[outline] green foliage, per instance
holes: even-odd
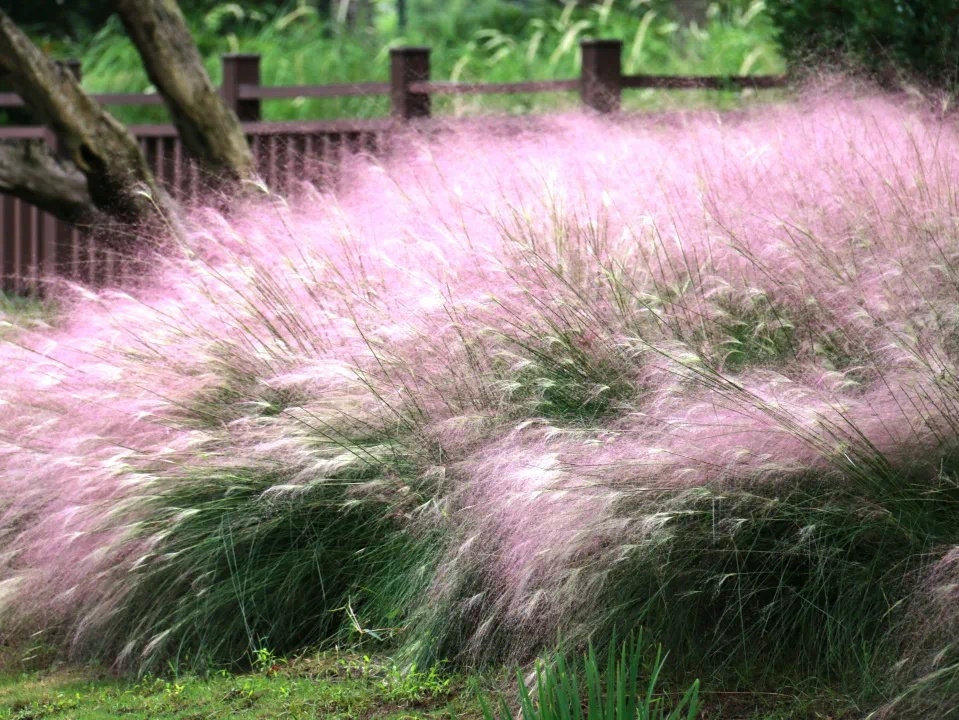
[[[412,11],[410,28],[401,33],[387,3],[371,28],[352,30],[338,27],[331,35],[321,11],[303,2],[282,12],[268,13],[229,3],[190,16],[193,33],[212,78],[219,83],[221,71],[219,55],[230,51],[262,54],[262,84],[269,86],[387,81],[391,45],[429,45],[432,49],[432,74],[435,79],[486,82],[575,78],[579,71],[579,40],[589,37],[621,38],[624,43],[624,72],[729,74],[779,72],[783,66],[761,3],[716,13],[703,29],[681,27],[667,12],[650,5],[622,0],[568,5],[564,11],[556,3],[532,4],[527,8],[499,0],[480,3],[458,2]],[[139,58],[116,18],[109,19],[95,35],[58,46],[57,56],[82,57],[85,89],[95,92],[144,92],[152,89]],[[382,96],[317,100],[303,99],[264,102],[264,118],[272,120],[385,116],[389,102]],[[565,92],[530,96],[440,97],[435,102],[437,114],[466,113],[481,110],[520,112],[567,107],[576,100]],[[645,90],[626,93],[627,108],[653,108],[674,102],[737,103],[740,93],[688,93],[672,97],[660,91]],[[110,109],[124,122],[165,122],[168,116],[162,108],[117,107]]]
[[[849,2],[834,2],[830,0],[769,0],[768,5],[771,16],[780,29],[780,39],[787,55],[801,61],[811,54],[832,60],[845,55],[858,66],[873,72],[901,71],[935,85],[954,88],[959,80],[959,41],[954,30],[959,22],[959,6],[952,0],[856,0]]]
[[[535,0],[531,2],[510,2],[502,0],[444,0],[440,2],[433,0],[409,1],[412,22],[416,33],[450,43],[468,37],[481,28],[509,35],[523,35],[531,18],[544,14],[554,14],[555,10],[547,0]]]
[[[0,292],[0,339],[11,336],[22,329],[38,328],[47,327],[56,318],[56,308],[54,303],[40,299],[10,295]]]
[[[414,665],[407,670],[402,670],[392,665],[379,681],[380,688],[386,697],[395,702],[409,703],[446,697],[451,693],[453,686],[453,677],[444,674],[440,665],[435,664],[425,671],[421,671]]]
[[[531,345],[528,338],[511,338],[518,354],[510,354],[503,358],[510,366],[505,374],[504,387],[510,403],[524,416],[547,418],[556,421],[567,421],[578,424],[592,423],[622,407],[634,393],[621,358],[603,358],[582,348],[583,338],[555,327],[555,334],[550,336],[540,345]]]
[[[885,657],[896,651],[902,635],[903,605],[912,591],[911,581],[935,549],[959,542],[959,524],[954,517],[959,495],[954,468],[945,467],[933,484],[909,475],[908,470],[881,469],[870,459],[847,449],[852,477],[845,472],[825,473],[820,477],[785,478],[774,485],[723,489],[704,487],[653,498],[637,496],[624,501],[623,512],[630,517],[655,517],[658,527],[634,547],[626,548],[611,577],[605,617],[593,616],[587,622],[592,637],[604,623],[607,637],[618,627],[644,626],[682,659],[695,659],[690,667],[701,668],[704,662],[719,671],[749,668],[753,678],[765,681],[791,673],[865,684],[867,694]]]
[[[794,358],[796,345],[795,331],[787,310],[763,292],[748,293],[727,291],[719,295],[714,301],[717,310],[716,327],[719,332],[716,340],[723,367],[730,371],[737,371],[747,366],[774,364],[788,358]]]
[[[14,21],[30,31],[58,38],[80,38],[94,31],[101,26],[113,12],[110,0],[36,0],[32,2],[19,2],[3,9]],[[262,13],[276,13],[285,4],[285,0],[240,0],[228,4],[245,11],[253,10]],[[186,17],[208,12],[227,5],[219,0],[177,0]]]
[[[21,673],[0,667],[0,720],[39,720],[43,718],[80,718],[94,720],[122,717],[132,720],[172,720],[176,718],[203,718],[209,720],[240,718],[272,718],[349,720],[360,717],[400,720],[447,720],[451,717],[474,717],[479,713],[475,696],[464,679],[432,669],[425,672],[401,673],[384,657],[357,656],[351,653],[329,652],[299,657],[273,667],[273,671],[237,674],[221,671],[206,676],[188,675],[147,676],[135,681],[120,681],[97,668]]]
[[[270,673],[274,671],[279,662],[285,662],[285,658],[279,658],[274,651],[264,646],[256,648],[253,652],[253,667],[259,671],[265,673]]]
[[[156,497],[150,520],[140,530],[152,547],[139,561],[136,572],[142,576],[116,616],[104,620],[114,628],[108,637],[125,642],[124,648],[104,647],[99,652],[123,656],[143,670],[152,670],[168,659],[177,667],[231,666],[273,667],[278,657],[339,634],[343,637],[385,639],[420,588],[423,575],[419,566],[430,561],[431,543],[399,528],[393,515],[402,509],[388,498],[390,482],[374,490],[369,481],[347,473],[296,486],[258,470],[238,468],[231,475],[195,473],[181,479],[172,490]],[[367,630],[359,623],[354,606],[375,629]]]
[[[611,642],[606,660],[602,664],[592,646],[581,662],[568,662],[562,652],[557,652],[545,662],[537,662],[535,672],[535,683],[530,687],[521,672],[517,673],[520,717],[525,720],[693,720],[699,713],[699,681],[694,682],[677,702],[659,694],[659,678],[666,661],[660,648],[646,668],[643,661],[647,658],[642,633],[637,633],[633,638],[622,645],[617,655],[617,644]],[[488,698],[480,693],[484,720],[496,720],[497,716]],[[499,705],[499,720],[509,720],[515,716],[506,698],[501,698]]]

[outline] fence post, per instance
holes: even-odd
[[[221,93],[226,103],[234,112],[241,122],[256,122],[261,120],[261,99],[245,99],[240,97],[240,85],[253,85],[257,86],[261,84],[260,61],[260,54],[223,54],[221,58],[223,79]]]
[[[60,273],[73,277],[76,273],[73,260],[74,250],[72,240],[74,226],[48,213],[42,213],[40,221],[42,225],[41,245],[38,249],[40,256],[37,260],[38,266],[37,271],[43,279]],[[82,65],[79,59],[68,59],[57,62],[61,67],[73,75],[79,83],[82,79]],[[46,131],[46,142],[56,155],[61,156],[65,153],[65,147],[53,131]],[[27,238],[21,238],[20,242],[24,243]]]
[[[409,85],[414,82],[425,82],[430,80],[430,49],[426,47],[404,47],[390,49],[391,65],[391,113],[393,117],[406,120],[431,116],[431,100],[429,93],[415,93],[409,91]]]
[[[609,113],[619,111],[622,88],[622,42],[618,40],[586,40],[581,43],[582,68],[581,73],[581,98],[584,106],[601,113]]]

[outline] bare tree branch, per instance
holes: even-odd
[[[66,154],[86,178],[90,197],[95,206],[120,221],[138,223],[161,219],[171,223],[176,218],[176,207],[157,183],[136,140],[130,132],[82,90],[75,77],[48,57],[0,9],[0,66],[13,88],[38,117],[55,132]]]
[[[238,119],[224,102],[203,66],[202,59],[176,0],[112,0],[113,5],[142,58],[150,79],[164,98],[182,141],[199,162],[219,178],[236,181],[252,179],[255,174],[253,157]]]
[[[64,220],[82,225],[104,224],[107,219],[95,206],[90,196],[86,179],[82,172],[70,162],[57,159],[45,143],[38,141],[24,142],[0,142],[0,192],[16,196]]]

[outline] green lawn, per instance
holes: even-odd
[[[65,668],[16,672],[0,663],[0,720],[85,719],[125,718],[131,720],[214,720],[230,718],[293,720],[309,718],[375,720],[482,720],[474,686],[478,684],[493,694],[516,685],[506,682],[507,673],[475,679],[435,669],[404,676],[386,661],[352,653],[329,651],[286,662],[265,658],[258,669],[245,674],[214,673],[204,679],[196,676],[131,679],[118,679],[105,670],[94,668]],[[757,692],[704,692],[701,720],[849,720],[862,717],[848,698],[822,690],[785,684],[780,688]]]
[[[479,714],[474,692],[464,677],[431,671],[404,676],[387,665],[363,656],[329,652],[289,662],[266,660],[258,670],[245,674],[215,673],[208,678],[186,677],[150,678],[122,681],[98,669],[67,669],[0,675],[0,719],[35,720],[42,718],[76,718],[82,720],[119,717],[137,720],[244,718],[330,718],[381,718],[385,719],[476,718]]]

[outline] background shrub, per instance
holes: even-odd
[[[770,0],[767,4],[771,15],[780,30],[779,38],[784,50],[793,60],[804,59],[813,54],[827,60],[848,59],[862,69],[888,76],[894,72],[902,72],[933,85],[954,88],[959,80],[959,45],[955,31],[959,17],[959,4],[951,0],[856,0],[835,3],[831,0]]]

